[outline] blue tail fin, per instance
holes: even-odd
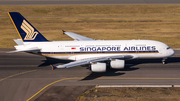
[[[37,42],[48,41],[43,35],[28,22],[20,13],[16,12],[8,12],[10,19],[11,17],[12,22],[14,25],[19,35],[23,42]]]

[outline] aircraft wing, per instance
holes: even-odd
[[[66,32],[63,30],[62,29],[63,33],[64,34],[65,34],[69,36],[75,40],[78,41],[89,41],[94,40],[96,39],[89,38],[75,33],[71,32]]]
[[[35,52],[35,53],[41,50],[42,49],[36,48],[38,47],[35,47],[26,49],[18,50],[8,52],[6,53],[10,53],[23,52]]]
[[[131,59],[134,57],[130,55],[116,55],[118,56],[114,56],[100,57],[90,58],[74,61],[63,65],[55,66],[57,67],[53,66],[54,69],[59,68],[67,68],[83,65],[90,64],[96,62],[100,62],[109,60],[114,59],[123,59],[124,60]]]

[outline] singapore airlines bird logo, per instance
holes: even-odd
[[[37,31],[34,31],[34,29],[31,25],[26,22],[28,21],[23,20],[21,27],[22,31],[23,29],[25,33],[26,31],[26,35],[24,39],[25,40],[34,40],[36,37],[38,33]]]

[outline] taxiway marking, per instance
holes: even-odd
[[[77,77],[73,78],[66,78],[55,81],[47,85],[40,90],[27,100],[28,101],[30,100],[37,95],[42,91],[51,85],[52,85],[58,82],[71,79],[71,80],[74,79],[82,79],[84,77]]]
[[[16,74],[6,77],[2,79],[0,79],[0,81],[2,81],[9,78],[20,75],[32,72],[36,71],[38,70],[29,70],[31,71],[27,71]]]
[[[32,96],[27,100],[25,101],[29,101],[41,92],[48,87],[58,82],[60,82],[66,80],[80,79],[83,79],[85,77],[75,77],[73,78],[66,78],[55,81],[47,85],[40,90]],[[175,79],[180,80],[180,78],[137,78],[139,77],[135,78],[130,78],[132,77],[128,78],[124,77],[125,78],[120,77],[122,78],[110,77],[102,77],[100,78],[96,78],[99,79],[120,79],[118,80],[123,79],[132,79],[136,80],[145,79],[154,79],[159,80],[157,79],[161,80],[164,79],[168,79],[177,80]]]

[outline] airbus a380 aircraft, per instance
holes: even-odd
[[[91,71],[94,72],[105,72],[106,70],[106,61],[110,62],[110,67],[114,69],[123,69],[125,66],[125,62],[126,60],[135,59],[147,59],[162,58],[163,63],[165,63],[165,59],[170,56],[174,55],[174,51],[170,47],[163,43],[158,41],[148,40],[97,40],[85,37],[71,32],[67,32],[63,31],[63,34],[65,34],[73,38],[75,40],[73,41],[49,41],[37,30],[19,13],[17,12],[9,12],[10,19],[11,19],[21,39],[17,39],[13,40],[19,45],[15,46],[16,50],[14,51],[9,52],[9,53],[18,52],[25,52],[32,53],[44,56],[58,59],[73,60],[75,61],[62,65],[56,66],[52,66],[54,71],[55,68],[68,68],[81,65],[90,65],[91,67]]]

